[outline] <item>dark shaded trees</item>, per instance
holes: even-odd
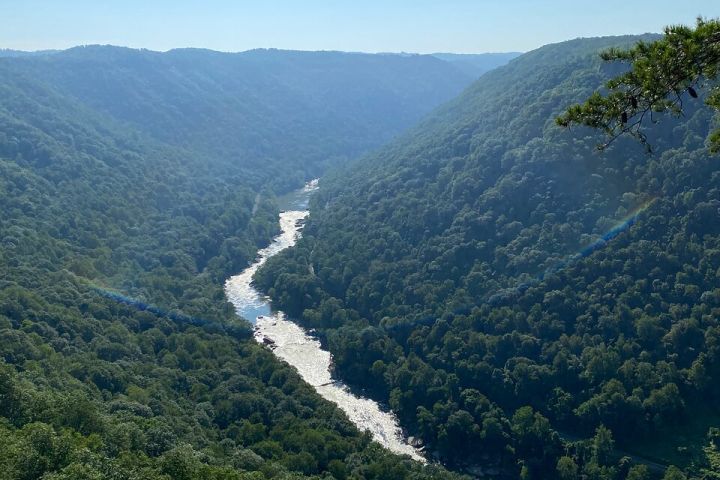
[[[707,429],[717,418],[718,335],[718,240],[720,174],[705,145],[714,111],[699,102],[687,105],[684,119],[646,125],[657,155],[650,156],[630,138],[621,135],[602,155],[597,152],[598,133],[590,129],[567,133],[555,125],[556,117],[622,72],[601,62],[597,52],[660,39],[654,36],[578,40],[540,48],[487,75],[407,135],[359,163],[328,177],[314,199],[303,239],[292,249],[271,259],[256,275],[256,282],[296,318],[317,329],[334,355],[339,376],[387,401],[409,431],[423,437],[429,450],[452,465],[478,464],[533,478],[556,476],[559,459],[567,455],[588,478],[621,478],[629,474],[633,462],[623,461],[621,451],[645,454],[696,472]],[[591,439],[600,427],[614,438],[614,452],[594,456]],[[541,415],[535,438],[512,417],[517,411]],[[331,304],[334,321],[320,321],[321,305]],[[685,427],[691,417],[699,423],[691,432]]]

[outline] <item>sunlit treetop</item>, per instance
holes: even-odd
[[[602,60],[628,62],[631,67],[626,72],[606,82],[606,92],[595,92],[583,104],[573,105],[556,120],[560,126],[569,127],[575,124],[590,126],[604,131],[610,138],[598,148],[603,149],[619,136],[626,134],[632,135],[651,150],[650,142],[643,130],[648,121],[655,121],[657,114],[667,112],[680,116],[687,101],[701,101],[698,97],[704,97],[706,104],[720,111],[720,88],[717,83],[720,66],[720,19],[707,20],[699,18],[695,27],[681,26],[666,27],[664,38],[653,42],[641,42],[630,49],[610,49],[601,54]],[[720,127],[710,133],[710,147],[713,152],[720,152]]]

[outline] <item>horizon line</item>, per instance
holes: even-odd
[[[195,50],[226,54],[237,54],[258,51],[274,51],[316,53],[338,53],[380,55],[404,55],[413,56],[450,54],[455,55],[494,55],[523,54],[532,50],[522,51],[518,50],[498,51],[459,52],[445,51],[422,52],[400,51],[372,51],[329,49],[300,49],[276,47],[256,47],[243,50],[222,50],[206,47],[189,46],[168,48],[164,50],[145,47],[137,47],[107,43],[90,43],[86,44],[79,44],[64,48],[53,48],[23,49],[4,47],[0,47],[0,52],[9,52],[23,54],[42,54],[61,53],[76,49],[98,47],[123,49],[155,53],[169,53],[174,51]]]

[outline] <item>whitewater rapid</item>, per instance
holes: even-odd
[[[393,413],[382,409],[375,401],[355,395],[341,382],[333,378],[331,372],[332,358],[330,352],[323,349],[319,341],[310,335],[301,327],[287,318],[283,312],[272,310],[270,300],[252,286],[252,276],[272,256],[294,245],[300,237],[303,224],[309,213],[307,204],[310,194],[318,188],[318,181],[314,180],[298,191],[286,197],[280,206],[286,210],[281,212],[279,220],[281,232],[269,246],[259,251],[255,262],[239,274],[227,280],[225,286],[226,294],[240,316],[255,324],[254,338],[260,343],[270,346],[275,355],[296,368],[303,379],[315,388],[321,396],[339,406],[359,429],[370,431],[376,441],[395,453],[408,455],[417,460],[424,462],[424,458],[406,440]]]

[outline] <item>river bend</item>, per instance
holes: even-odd
[[[394,414],[381,408],[374,400],[354,395],[345,384],[333,378],[331,372],[332,358],[330,352],[323,349],[319,341],[294,322],[290,321],[282,311],[273,310],[269,299],[252,286],[252,276],[268,259],[281,251],[294,245],[301,235],[303,223],[308,215],[308,200],[312,192],[318,188],[318,181],[314,180],[301,189],[281,198],[280,233],[269,246],[259,251],[256,261],[239,274],[228,279],[225,285],[226,294],[240,316],[255,324],[254,336],[257,341],[269,346],[276,356],[295,367],[303,379],[315,388],[322,397],[338,405],[359,429],[370,431],[376,441],[395,453],[406,454],[419,461],[425,460],[405,439]]]

